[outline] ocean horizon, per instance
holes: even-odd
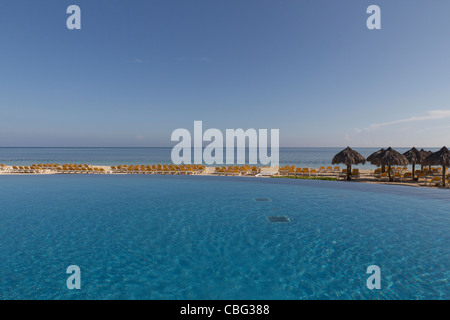
[[[0,147],[0,163],[7,165],[17,165],[27,166],[40,163],[84,163],[92,165],[103,166],[124,164],[133,165],[140,164],[147,165],[172,163],[171,156],[172,147]],[[330,166],[334,155],[343,149],[343,147],[280,147],[279,152],[279,159],[280,165],[293,165],[300,167],[318,168],[322,166]],[[367,158],[372,153],[383,147],[354,147],[353,149],[357,151]],[[371,169],[377,167],[367,162],[365,165],[359,165],[354,168]],[[435,152],[439,149],[435,147],[418,147]],[[395,148],[398,152],[403,153],[411,148]],[[246,148],[246,162],[248,163],[250,149]],[[217,164],[217,166],[225,166],[225,164]]]

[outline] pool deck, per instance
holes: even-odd
[[[338,181],[351,183],[353,182],[373,184],[398,185],[413,187],[422,187],[436,189],[449,189],[449,185],[444,188],[433,185],[427,184],[426,181],[394,181],[392,182],[379,180],[373,175],[373,170],[367,169],[362,169],[360,172],[360,177],[356,179],[352,179],[351,181],[346,181],[339,177],[339,173],[335,172],[322,172],[310,177],[313,181],[315,177],[319,178],[337,178]],[[42,170],[42,172],[26,173],[15,172],[12,170],[12,166],[7,166],[5,170],[0,170],[0,175],[17,175],[21,176],[26,175],[41,175],[64,174],[83,174],[81,173],[63,173],[52,170]],[[214,173],[214,167],[208,167],[201,173],[196,173],[195,176],[227,176]],[[93,168],[104,169],[107,175],[127,175],[131,173],[119,173],[111,171],[111,166],[90,166]],[[240,177],[257,178],[266,178],[277,177],[282,178],[284,177],[277,174],[275,175],[239,175]],[[89,175],[96,174],[106,174],[104,173],[89,173]],[[295,177],[290,176],[285,178],[295,179]]]

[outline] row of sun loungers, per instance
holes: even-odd
[[[42,173],[46,171],[42,168],[34,165],[32,166],[13,166],[13,167],[8,169],[8,168],[5,167],[4,171],[18,173]]]
[[[425,184],[425,185],[430,186],[442,186],[442,177],[435,176],[435,177],[430,178],[426,179]],[[450,185],[450,175],[446,177],[446,184],[448,188]]]
[[[254,166],[244,165],[246,166],[237,166],[219,167],[215,167],[213,174],[220,176],[255,176],[259,174],[261,174],[261,170],[266,168],[267,167],[261,168]]]
[[[78,174],[101,174],[114,173],[137,174],[195,174],[202,173],[206,167],[199,165],[183,165],[179,166],[175,165],[124,165],[112,166],[110,170],[106,170],[105,168],[92,166],[85,164],[36,164],[31,166],[16,166],[8,167],[4,165],[0,165],[0,170],[12,173],[45,173]]]
[[[63,173],[67,174],[72,173],[87,173],[85,174],[94,173],[107,173],[105,169],[101,168],[97,168],[92,166],[88,166],[87,164],[66,164],[62,165],[56,164],[34,164],[30,166],[13,166],[9,168],[5,166],[3,167],[3,171],[14,173],[32,173],[36,174],[41,173],[51,173],[49,172],[58,173]]]
[[[347,175],[346,169],[340,169],[340,167],[320,167],[320,169],[302,168],[298,168],[294,166],[274,167],[261,167],[245,165],[241,166],[232,166],[208,168],[202,165],[179,165],[167,164],[163,165],[159,164],[155,165],[124,165],[112,166],[109,170],[102,167],[96,167],[85,164],[44,164],[40,163],[29,166],[14,166],[10,167],[0,164],[0,171],[12,173],[29,173],[33,174],[46,173],[75,174],[154,174],[177,175],[192,175],[208,173],[216,175],[231,176],[307,176],[311,177],[318,176],[333,176],[339,179],[346,179]],[[437,186],[442,185],[442,172],[440,167],[435,168],[433,167],[425,170],[416,170],[414,180],[426,186]],[[405,167],[391,168],[391,177],[394,182],[412,182],[412,173]],[[382,168],[378,168],[371,174],[364,174],[362,178],[373,179],[380,181],[389,181],[389,176],[388,172],[382,172]],[[359,169],[353,169],[350,175],[352,179],[361,179],[361,174]],[[446,178],[446,184],[450,186],[450,173]]]
[[[415,171],[414,177],[414,181],[416,181],[422,185],[429,186],[442,186],[442,172],[441,168],[431,168],[431,170],[419,170]],[[394,182],[411,182],[413,179],[412,172],[406,171],[392,171],[391,176]],[[374,178],[380,181],[389,181],[389,172],[381,172],[381,168],[374,171]],[[449,186],[450,184],[450,174],[445,177],[446,185]]]
[[[283,176],[308,176],[329,175],[339,175],[340,171],[340,167],[330,167],[324,168],[326,167],[320,167],[320,169],[302,168],[298,168],[295,166],[284,166],[286,167],[281,167],[278,172],[278,175]]]
[[[183,175],[193,175],[205,173],[206,166],[200,165],[172,165],[174,164],[163,165],[159,164],[155,165],[123,165],[111,166],[109,170],[102,167],[96,167],[85,164],[38,164],[30,166],[18,166],[8,167],[1,165],[0,169],[12,173],[43,173],[82,174],[105,174],[109,173],[118,174],[160,174]],[[278,167],[259,167],[247,165],[243,166],[216,167],[211,173],[217,175],[260,175],[265,176],[274,175],[278,173]]]
[[[202,165],[159,165],[124,165],[112,166],[110,172],[113,173],[138,174],[159,174],[182,175],[193,175],[202,173],[206,167]]]

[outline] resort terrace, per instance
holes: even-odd
[[[348,173],[347,169],[342,169],[338,166],[332,166],[316,168],[303,168],[294,166],[268,167],[262,167],[246,165],[239,166],[207,167],[203,165],[176,165],[172,164],[142,165],[95,166],[86,164],[74,164],[40,163],[29,166],[12,166],[0,165],[0,175],[49,174],[128,174],[151,175],[196,175],[229,176],[266,177],[298,179],[339,180],[347,180]],[[415,186],[438,187],[442,185],[442,169],[438,167],[426,167],[422,170],[415,170],[413,179],[413,172],[406,166],[390,167],[390,173],[380,167],[374,170],[365,169],[352,169],[349,175],[352,181],[358,182],[396,184]],[[450,174],[446,174],[446,186],[450,186]]]

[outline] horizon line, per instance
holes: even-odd
[[[0,148],[173,148],[176,146],[0,146]],[[345,148],[350,146],[345,146],[281,146],[278,148]],[[441,148],[444,146],[391,146],[389,147],[396,148]],[[386,146],[354,146],[350,148],[386,148]],[[248,146],[244,147],[248,149]],[[270,146],[266,147],[270,149]],[[190,148],[196,148],[195,146]],[[227,149],[226,145],[224,148]],[[207,146],[202,146],[203,148]],[[233,147],[236,148],[238,147]]]

